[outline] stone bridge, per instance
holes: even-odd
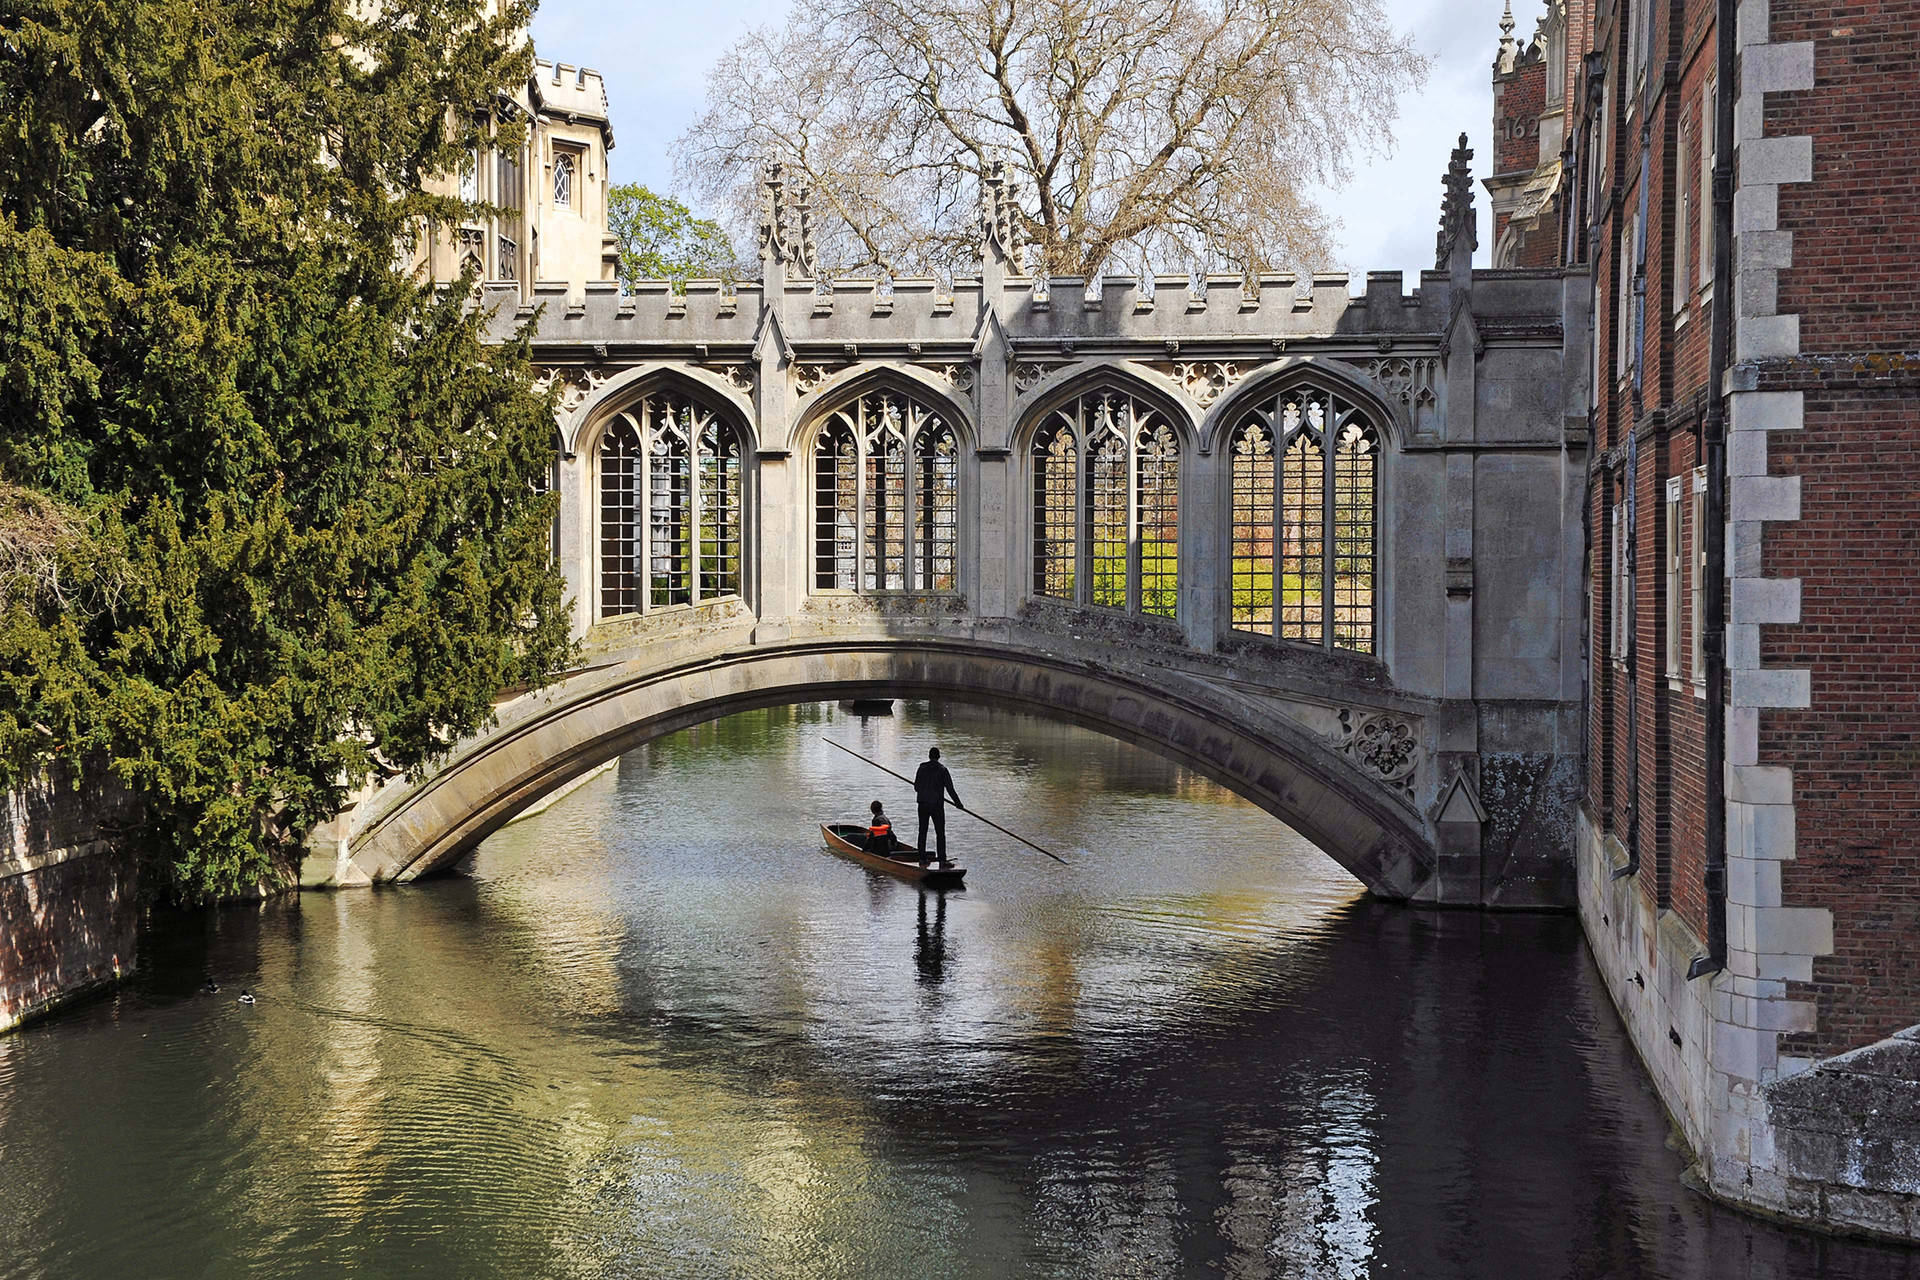
[[[811,280],[804,225],[774,175],[765,192],[759,282],[585,286],[484,287],[497,335],[531,327],[536,361],[558,401],[555,551],[568,577],[585,662],[555,686],[502,703],[497,728],[459,746],[431,778],[389,783],[315,834],[308,884],[406,881],[446,866],[539,797],[647,739],[743,708],[871,694],[976,700],[1056,716],[1135,742],[1198,769],[1304,833],[1379,896],[1430,904],[1564,906],[1573,900],[1571,815],[1580,776],[1587,291],[1584,275],[1472,271],[1473,211],[1459,175],[1450,182],[1437,265],[1409,292],[1399,274],[1370,274],[1357,295],[1345,275],[1079,280],[1014,275],[996,191],[986,199],[979,279]]]

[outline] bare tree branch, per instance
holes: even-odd
[[[825,270],[966,271],[978,253],[976,183],[1004,157],[1020,190],[1019,228],[1057,274],[1094,275],[1112,259],[1252,270],[1320,265],[1329,254],[1329,220],[1307,195],[1314,183],[1344,178],[1355,155],[1387,150],[1400,94],[1424,81],[1426,62],[1386,21],[1379,0],[799,0],[786,28],[754,30],[725,53],[711,73],[704,112],[676,146],[683,181],[729,210],[739,232],[751,232],[759,161],[779,155],[821,202],[820,255]]]

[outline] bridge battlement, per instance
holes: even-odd
[[[1581,273],[1472,271],[1473,211],[1461,152],[1451,173],[1437,265],[1410,294],[1397,273],[1374,273],[1357,296],[1344,276],[1073,281],[1011,275],[1004,220],[984,215],[981,274],[954,282],[815,280],[806,234],[770,173],[756,283],[589,285],[482,290],[497,337],[530,327],[534,361],[556,404],[556,555],[570,583],[585,668],[521,701],[420,787],[389,787],[319,833],[309,879],[324,884],[407,878],[441,865],[540,795],[646,737],[746,706],[870,693],[1001,700],[1089,724],[1189,762],[1308,834],[1382,896],[1437,903],[1566,906],[1573,900],[1571,807],[1580,774],[1583,602],[1579,574],[1585,492],[1587,281]]]

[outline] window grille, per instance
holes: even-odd
[[[1078,557],[1078,446],[1070,424],[1057,420],[1037,433],[1034,445],[1034,589],[1037,594],[1065,600],[1076,600]]]
[[[567,209],[573,207],[573,198],[576,163],[571,154],[557,153],[553,165],[553,201],[556,209]]]
[[[740,434],[705,403],[674,390],[652,393],[615,419],[602,437],[599,453],[601,580],[600,616],[612,617],[737,595],[741,592],[742,446]]]
[[[517,242],[511,238],[503,235],[498,238],[498,279],[505,281],[517,281],[518,275]]]
[[[646,402],[651,417],[649,441],[649,570],[650,605],[657,607],[692,603],[692,523],[690,519],[690,456],[691,404]]]
[[[1249,409],[1230,435],[1233,528],[1233,628],[1295,642],[1371,654],[1377,650],[1378,434],[1365,412],[1317,387],[1294,388]]]
[[[913,450],[919,467],[916,491],[916,555],[913,587],[918,590],[947,591],[956,590],[958,456],[953,433],[936,419],[918,433]]]
[[[1231,482],[1233,525],[1232,566],[1232,626],[1238,629],[1266,632],[1274,626],[1274,572],[1276,501],[1272,433],[1264,423],[1247,423],[1236,433],[1231,446],[1232,467]]]
[[[938,410],[892,389],[861,394],[830,413],[815,442],[814,500],[815,506],[814,583],[816,590],[949,591],[958,590],[959,453],[956,435]]]
[[[1114,388],[1090,391],[1052,412],[1037,430],[1032,451],[1034,468],[1032,526],[1035,594],[1173,619],[1178,614],[1180,441],[1171,419],[1149,403]]]
[[[623,416],[610,426],[601,440],[599,463],[601,506],[601,575],[600,614],[606,618],[639,612],[641,606],[640,575],[640,479],[644,460],[638,434],[630,420]]]
[[[702,550],[700,595],[704,599],[741,595],[741,449],[738,436],[715,420],[708,422],[699,442],[700,484],[700,543]]]

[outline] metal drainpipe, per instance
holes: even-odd
[[[1726,566],[1726,390],[1732,322],[1733,263],[1735,0],[1715,0],[1716,40],[1715,167],[1713,175],[1714,291],[1711,302],[1708,401],[1702,427],[1702,450],[1707,482],[1703,515],[1706,552],[1703,589],[1702,647],[1705,664],[1705,856],[1704,885],[1708,901],[1708,954],[1694,958],[1686,974],[1689,980],[1723,971],[1727,962],[1727,860],[1725,818]]]

